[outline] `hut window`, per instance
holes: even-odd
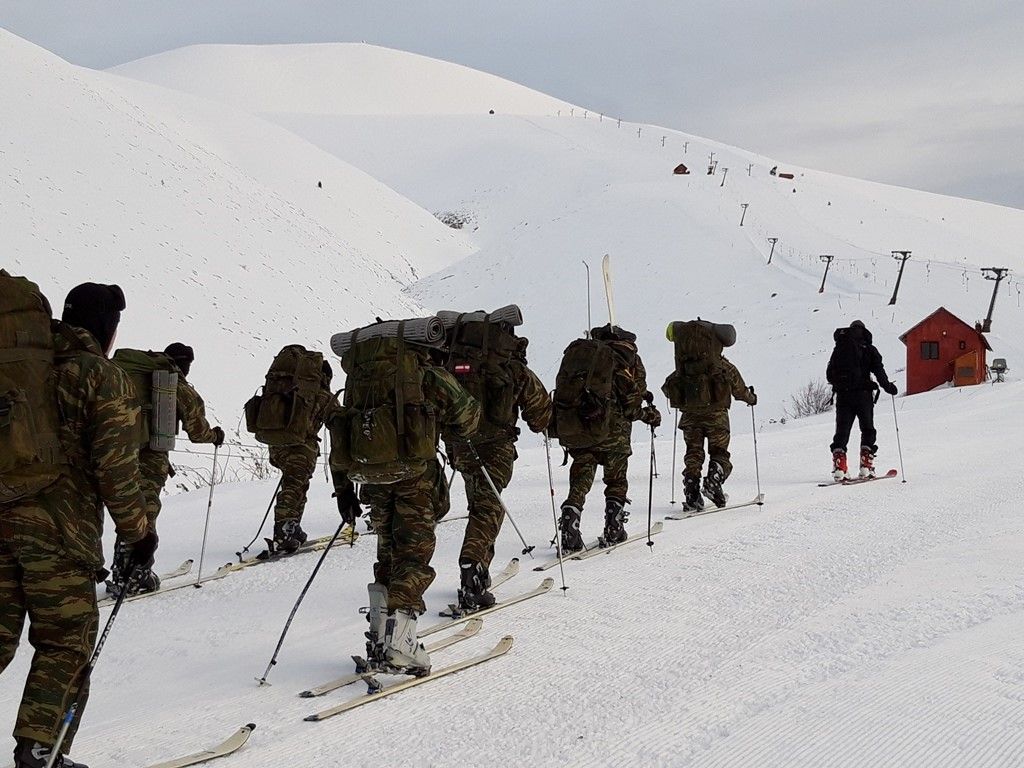
[[[921,359],[930,360],[935,360],[939,359],[939,343],[936,341],[925,341],[921,343]]]

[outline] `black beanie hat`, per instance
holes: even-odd
[[[164,353],[172,359],[186,377],[189,373],[191,364],[195,359],[193,349],[189,346],[179,342],[174,342],[165,348]]]
[[[62,317],[64,323],[87,330],[96,338],[105,353],[111,345],[120,319],[120,314],[126,307],[124,294],[119,286],[90,283],[82,283],[69,292],[65,301]]]

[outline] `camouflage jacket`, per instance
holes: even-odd
[[[613,375],[612,421],[611,432],[616,433],[630,433],[632,423],[640,418],[644,402],[644,397],[647,393],[646,370],[634,344],[627,341],[608,342],[616,356],[616,368]]]
[[[135,425],[139,410],[134,404],[134,390],[126,374],[105,358],[91,334],[81,329],[63,326],[65,333],[55,333],[57,395],[61,426],[60,439],[69,464],[61,478],[38,496],[4,513],[16,537],[32,540],[45,549],[61,548],[71,559],[97,569],[102,565],[103,506],[108,509],[120,537],[131,543],[140,539],[147,530],[144,498],[141,492]]]
[[[214,443],[216,436],[206,416],[204,401],[193,386],[187,382],[183,374],[179,371],[177,390],[177,418],[192,443]]]

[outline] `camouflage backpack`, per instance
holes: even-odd
[[[168,452],[174,449],[178,430],[177,407],[177,390],[179,371],[172,359],[162,352],[145,351],[130,349],[118,349],[110,360],[129,375],[135,392],[135,403],[140,409],[140,416],[137,424],[139,445],[158,452]]]
[[[446,368],[456,379],[481,405],[482,419],[478,435],[483,438],[499,435],[515,435],[518,416],[516,405],[515,377],[510,364],[522,341],[498,322],[459,321],[450,332],[450,350]]]
[[[553,418],[548,434],[557,438],[563,447],[570,450],[591,447],[605,440],[609,436],[614,373],[616,365],[615,355],[608,343],[592,339],[577,339],[566,348],[556,378],[556,386],[553,397]]]
[[[427,463],[436,457],[438,434],[434,406],[428,402],[424,392],[424,378],[430,366],[428,353],[424,348],[406,342],[400,329],[398,338],[371,338],[355,342],[342,356],[342,367],[347,374],[344,405],[328,422],[331,438],[330,464],[332,469],[346,472],[352,481],[376,485],[392,484],[422,474]]]
[[[254,395],[244,406],[247,431],[254,434],[257,441],[269,446],[298,445],[309,441],[315,415],[316,403],[323,375],[323,357],[322,353],[306,350],[302,345],[287,345],[277,354],[268,371],[262,393]]]
[[[722,363],[722,353],[725,346],[730,346],[735,340],[735,331],[732,326],[714,324],[700,319],[693,321],[670,323],[665,336],[674,343],[675,371],[667,377],[662,389],[672,407],[683,410],[705,410],[728,408],[731,402],[731,394]]]
[[[57,397],[52,315],[50,306],[36,284],[23,277],[15,277],[0,268],[0,504],[11,503],[36,494],[56,481],[67,462],[60,441],[60,417]]]

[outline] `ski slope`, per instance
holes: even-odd
[[[319,700],[298,699],[297,692],[351,670],[350,654],[360,652],[375,540],[368,536],[330,553],[296,618],[268,687],[256,687],[316,554],[250,568],[215,582],[126,604],[101,660],[74,756],[95,768],[147,765],[214,744],[251,720],[259,725],[246,748],[221,766],[535,765],[1016,767],[1024,758],[1024,589],[1019,572],[1024,540],[1013,439],[1024,426],[1024,386],[1017,377],[1024,327],[1017,276],[1003,284],[990,341],[1012,368],[1008,382],[879,402],[879,468],[900,467],[892,409],[897,409],[907,478],[848,488],[818,488],[828,469],[832,416],[779,422],[790,393],[823,373],[834,326],[865,319],[898,383],[905,354],[896,336],[941,304],[970,322],[983,316],[991,293],[979,266],[1020,268],[1024,212],[796,169],[793,183],[767,175],[775,160],[667,129],[602,119],[478,73],[368,46],[192,48],[100,73],[77,68],[0,31],[0,99],[20,119],[0,122],[0,222],[10,264],[40,280],[52,298],[84,278],[118,281],[129,295],[121,342],[153,347],[184,334],[198,349],[194,380],[229,428],[277,348],[292,340],[325,349],[330,333],[380,315],[521,303],[533,365],[550,384],[560,350],[586,326],[585,258],[593,269],[594,322],[604,322],[597,264],[612,254],[619,321],[636,331],[655,391],[672,363],[664,324],[693,315],[737,323],[740,341],[730,355],[762,397],[753,419],[741,403],[733,408],[733,501],[757,492],[751,425],[757,427],[763,506],[672,522],[654,540],[565,567],[568,587],[485,618],[480,635],[434,657],[438,666],[473,655],[511,633],[516,646],[502,659],[317,725],[302,717],[360,693],[356,685]],[[208,575],[252,538],[274,489],[271,480],[217,485],[203,572]],[[506,502],[541,559],[553,526],[544,450],[537,437],[525,434]],[[199,555],[208,496],[199,491],[168,497],[161,517],[158,571]],[[440,525],[425,626],[455,597],[463,520]],[[649,442],[637,427],[631,469],[631,533],[646,526]],[[672,431],[658,430],[653,518],[672,512]],[[321,467],[303,524],[313,536],[332,532],[339,522]],[[13,722],[29,657],[27,642],[0,681],[0,721]],[[601,532],[600,486],[590,494],[581,525],[587,541]],[[896,248],[913,250],[896,307],[890,307]],[[541,582],[527,560],[498,596],[514,595]],[[523,549],[508,524],[497,542],[496,570]],[[432,213],[459,212],[468,223],[458,232],[436,222]],[[555,450],[555,502],[568,490]],[[821,295],[822,252],[837,255]],[[461,480],[455,480],[451,517],[463,514]],[[712,150],[720,164],[715,176],[702,171]],[[781,238],[767,267],[770,236]],[[670,174],[683,161],[694,175]]]

